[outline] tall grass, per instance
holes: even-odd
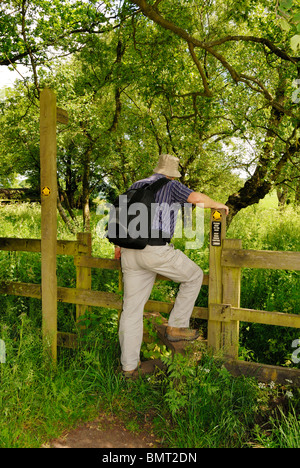
[[[260,427],[256,426],[256,433],[257,431],[256,439],[257,443],[266,448],[300,448],[300,434],[299,427],[300,420],[293,407],[287,415],[280,409],[279,414],[270,418],[269,426],[267,431],[262,431]]]
[[[6,363],[0,365],[1,388],[0,393],[1,401],[0,424],[0,446],[12,448],[29,447],[38,447],[47,440],[58,434],[63,427],[68,427],[75,423],[78,419],[90,416],[94,410],[89,393],[90,383],[86,376],[86,371],[80,370],[80,367],[73,368],[72,359],[66,364],[65,358],[59,360],[59,368],[56,372],[44,356],[38,331],[24,311],[20,316],[16,315],[14,324],[8,327],[1,321],[1,334],[6,344]]]

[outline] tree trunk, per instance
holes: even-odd
[[[285,205],[288,198],[288,188],[286,187],[277,187],[276,191],[278,200],[278,203],[281,208]]]
[[[254,173],[246,182],[244,186],[236,193],[229,196],[226,205],[231,209],[227,218],[227,228],[236,214],[242,209],[250,205],[258,203],[262,199],[269,193],[273,186],[273,182],[277,179],[281,171],[289,156],[289,148],[286,148],[286,152],[282,155],[278,162],[271,168],[270,162],[274,163],[275,157],[275,144],[278,138],[277,133],[280,125],[284,117],[284,114],[274,106],[272,108],[264,145]],[[279,106],[283,106],[285,98],[286,82],[285,78],[282,78],[282,72],[279,68],[279,81],[275,100]]]
[[[63,221],[64,221],[71,233],[76,234],[76,230],[74,225],[72,223],[67,216],[65,211],[62,206],[59,196],[58,194],[57,201],[57,205],[59,213]]]
[[[72,171],[72,156],[71,151],[72,153],[72,147],[71,147],[69,152],[68,152],[66,164],[66,171],[65,178],[66,190],[65,190],[67,197],[70,209],[74,209],[75,204],[74,203],[74,194],[76,186],[76,183],[74,183],[74,179]]]

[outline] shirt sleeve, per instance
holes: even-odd
[[[189,196],[193,191],[186,186],[179,182],[174,180],[173,182],[172,180],[172,201],[175,202],[182,204],[186,203]]]

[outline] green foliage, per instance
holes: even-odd
[[[61,48],[65,51],[71,49],[76,50],[79,44],[83,42],[86,35],[94,29],[96,33],[107,21],[105,17],[105,4],[109,5],[109,2],[101,2],[103,7],[101,12],[99,8],[98,2],[93,0],[88,2],[75,1],[71,2],[66,1],[56,0],[50,3],[43,0],[33,0],[21,2],[14,0],[4,0],[1,4],[1,13],[3,21],[1,21],[1,50],[0,61],[5,63],[9,57],[12,64],[18,59],[25,59],[25,63],[29,61],[28,49],[33,52],[39,61],[48,61],[47,50],[50,47]],[[23,30],[17,26],[24,24]]]
[[[171,412],[177,433],[176,440],[180,447],[201,448],[241,447],[247,439],[247,432],[253,423],[258,412],[258,402],[259,389],[254,381],[244,378],[234,379],[225,368],[219,365],[206,355],[198,362],[178,354],[164,360],[168,365],[168,377],[165,383],[166,387],[164,398]]]
[[[299,418],[296,413],[294,408],[292,407],[290,412],[286,415],[281,408],[279,412],[277,416],[270,418],[270,428],[267,432],[263,432],[259,426],[256,426],[257,437],[256,441],[266,448],[299,448],[300,441],[299,438]]]
[[[298,71],[294,64],[280,60],[276,54],[266,55],[262,46],[247,39],[222,42],[217,48],[223,58],[219,60],[213,52],[197,48],[198,68],[192,60],[186,43],[172,31],[162,28],[135,10],[134,2],[124,2],[117,6],[108,2],[51,2],[28,0],[22,4],[11,0],[5,0],[1,5],[5,10],[6,21],[2,24],[3,51],[2,62],[19,60],[32,65],[33,77],[17,84],[2,101],[0,149],[2,161],[0,179],[4,184],[17,172],[25,176],[33,187],[39,184],[38,114],[37,87],[51,86],[56,91],[59,106],[68,109],[70,120],[69,126],[58,128],[58,160],[59,182],[72,207],[80,206],[84,182],[89,196],[97,195],[104,180],[121,192],[136,179],[147,175],[152,171],[159,152],[168,151],[180,156],[185,182],[194,188],[225,200],[244,183],[231,172],[250,171],[265,150],[266,129],[276,126],[270,119],[270,108],[266,95],[275,96],[281,80],[285,79],[286,114],[279,128],[274,128],[277,137],[272,158],[262,159],[259,163],[268,166],[270,178],[285,149],[285,141],[291,141],[292,147],[296,137],[297,111],[290,98]],[[219,2],[159,2],[160,14],[198,39],[207,43],[227,36],[266,38],[285,52],[289,52],[286,32],[280,29],[279,15],[286,15],[293,26],[298,27],[298,6],[282,0],[279,9],[264,0],[255,3],[247,1]],[[289,153],[275,182],[294,191],[297,179],[293,154]],[[232,80],[226,63],[247,77],[237,85]],[[198,73],[202,67],[212,94],[209,98],[202,92],[203,84]],[[55,49],[55,60],[50,58],[48,47]],[[61,53],[71,55],[66,59],[58,60]],[[23,21],[26,35],[20,28]]]
[[[157,333],[153,325],[154,324],[161,324],[163,320],[159,317],[156,317],[154,321],[148,319],[144,319],[143,328],[144,333],[147,337],[147,339],[143,341],[141,349],[141,354],[144,360],[158,359],[164,356],[168,356],[172,353],[167,348],[158,338]]]
[[[292,50],[296,55],[300,48],[300,8],[296,1],[292,0],[280,0],[279,5],[278,12],[280,16],[280,20],[279,20],[281,28],[288,33],[290,33],[290,45]]]

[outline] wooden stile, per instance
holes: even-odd
[[[232,265],[225,262],[224,258],[231,258],[231,252],[241,252],[241,240],[222,239],[223,249],[223,255],[218,248],[213,258],[219,260],[216,266],[211,265],[210,274],[207,278],[212,289],[210,296],[209,308],[195,307],[192,316],[208,320],[209,329],[218,332],[207,336],[211,338],[213,336],[216,347],[210,346],[214,351],[217,359],[223,356],[224,365],[235,375],[245,374],[254,375],[262,381],[268,381],[272,380],[280,382],[287,378],[292,379],[294,385],[299,385],[300,379],[300,371],[296,369],[290,369],[262,364],[252,363],[237,360],[238,330],[239,321],[258,323],[289,327],[300,328],[300,317],[294,314],[253,310],[241,308],[239,304],[240,273],[241,265],[237,262]],[[90,306],[103,307],[118,310],[122,310],[122,301],[120,294],[100,291],[92,291],[90,287],[90,271],[92,267],[120,270],[120,260],[112,259],[102,259],[91,257],[90,239],[88,233],[81,233],[76,241],[57,241],[57,254],[74,255],[74,261],[77,268],[77,288],[57,288],[57,302],[72,303],[85,310]],[[1,282],[0,287],[0,293],[42,299],[42,285],[25,283],[7,282]],[[36,252],[40,252],[41,242],[36,239],[6,239],[0,238],[0,250],[10,250]],[[149,300],[145,306],[146,314],[158,316],[162,313],[169,314],[174,304]],[[75,347],[77,342],[77,335],[73,333],[64,333],[56,331],[57,346]],[[217,303],[211,302],[212,292],[217,299]],[[78,287],[85,282],[87,289]],[[167,278],[158,276],[157,280],[167,280]],[[278,252],[272,252],[274,258]],[[178,352],[178,348],[173,352]],[[215,248],[219,246],[211,246]]]
[[[0,238],[0,250],[7,251],[17,251],[37,253],[41,253],[41,239],[31,239],[9,238]],[[69,255],[73,256],[77,254],[78,250],[78,245],[77,241],[73,241],[57,240],[57,255]]]
[[[227,324],[238,321],[253,323],[258,323],[268,325],[288,327],[296,328],[300,328],[300,315],[284,313],[275,311],[266,311],[249,309],[231,306],[230,304],[212,304],[210,316],[215,320]]]
[[[77,256],[74,260],[75,265],[79,267],[99,268],[117,270],[121,271],[121,265],[120,260],[117,259],[101,258],[89,256]],[[166,277],[161,275],[157,275],[156,280],[171,281],[170,279]],[[209,275],[204,275],[203,285],[208,286],[209,282]]]

